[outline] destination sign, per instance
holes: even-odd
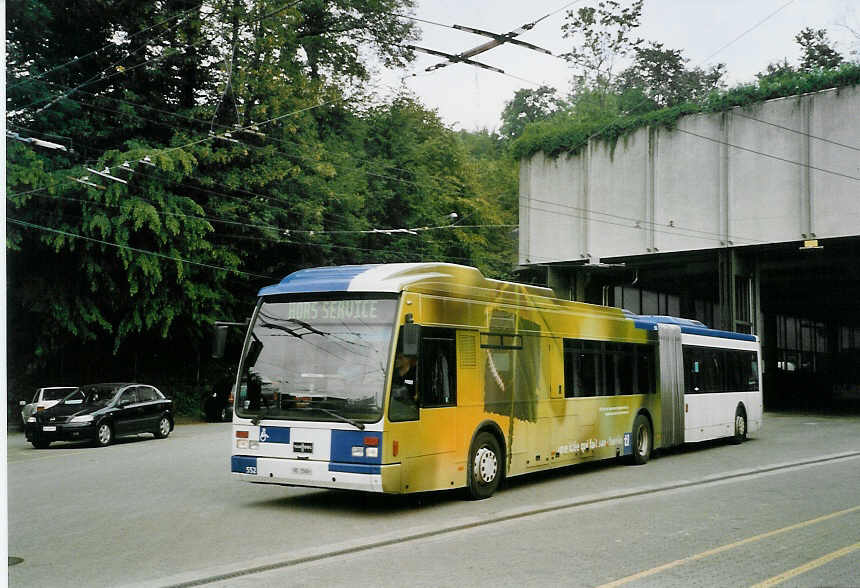
[[[340,300],[285,303],[286,317],[306,321],[314,321],[318,320],[329,321],[371,321],[376,322],[381,318],[393,317],[394,301],[363,299],[356,299],[352,300]]]

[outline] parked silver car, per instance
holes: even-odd
[[[21,414],[23,423],[26,424],[28,418],[32,416],[36,413],[56,405],[62,399],[77,390],[78,386],[64,386],[60,387],[44,387],[37,390],[30,404],[23,400],[18,404],[22,407]]]

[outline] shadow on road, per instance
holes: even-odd
[[[52,442],[50,446],[44,449],[31,448],[33,452],[38,453],[76,449],[89,448],[95,450],[102,448],[96,447],[91,439],[84,441],[75,441],[73,442],[59,441]],[[134,436],[123,437],[112,440],[110,446],[117,446],[133,444],[154,439],[154,435],[145,433]]]
[[[328,513],[335,512],[342,514],[372,516],[387,513],[403,512],[436,506],[452,502],[462,501],[465,497],[465,489],[457,489],[404,495],[392,494],[380,494],[339,490],[321,490],[275,499],[258,501],[245,504],[249,508],[259,509],[280,508],[310,510],[324,510]]]
[[[246,503],[245,507],[264,510],[271,508],[296,509],[311,511],[319,510],[357,516],[375,516],[381,514],[404,513],[469,500],[467,489],[455,489],[402,495],[394,494],[380,494],[339,490],[324,490],[302,489],[300,494]],[[505,480],[499,491],[537,485],[574,475],[584,475],[622,466],[629,468],[624,457],[571,465],[532,473]],[[730,438],[687,444],[675,448],[660,450],[651,459],[658,459],[663,455],[674,455],[705,451],[732,445]],[[755,438],[744,443],[755,443]]]

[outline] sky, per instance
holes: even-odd
[[[642,22],[638,35],[648,41],[662,42],[667,48],[682,49],[691,67],[725,63],[727,71],[726,83],[730,86],[750,81],[769,64],[787,57],[791,63],[798,60],[800,50],[793,37],[804,27],[827,30],[837,49],[846,56],[860,44],[842,24],[860,32],[860,0],[645,0]],[[564,59],[505,44],[473,58],[504,70],[507,76],[464,64],[454,64],[427,74],[425,68],[444,60],[420,53],[408,71],[381,71],[380,82],[391,88],[403,85],[420,98],[425,106],[436,109],[445,123],[457,129],[498,129],[503,107],[519,88],[535,88],[542,83],[556,88],[562,97],[569,93],[571,72]],[[566,0],[417,0],[414,17],[449,25],[458,24],[499,33],[505,33],[560,9],[572,1]],[[418,21],[423,37],[416,45],[455,54],[487,42],[489,38]],[[569,51],[571,44],[562,35],[561,27],[565,19],[566,9],[548,17],[517,38],[552,51],[556,55]],[[573,9],[596,4],[597,0],[580,0],[569,8]],[[631,0],[620,0],[628,6]]]

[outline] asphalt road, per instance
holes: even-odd
[[[740,446],[714,442],[664,454],[643,467],[591,464],[515,479],[490,500],[473,502],[454,491],[402,497],[252,485],[232,480],[228,474],[230,424],[180,425],[166,441],[143,435],[103,449],[59,443],[46,450],[33,450],[18,433],[8,438],[9,554],[24,561],[9,568],[10,586],[74,585],[79,586],[214,584],[226,586],[341,585],[551,585],[596,586],[622,580],[631,586],[748,586],[787,575],[784,586],[860,586],[860,418],[767,414],[760,436]]]

